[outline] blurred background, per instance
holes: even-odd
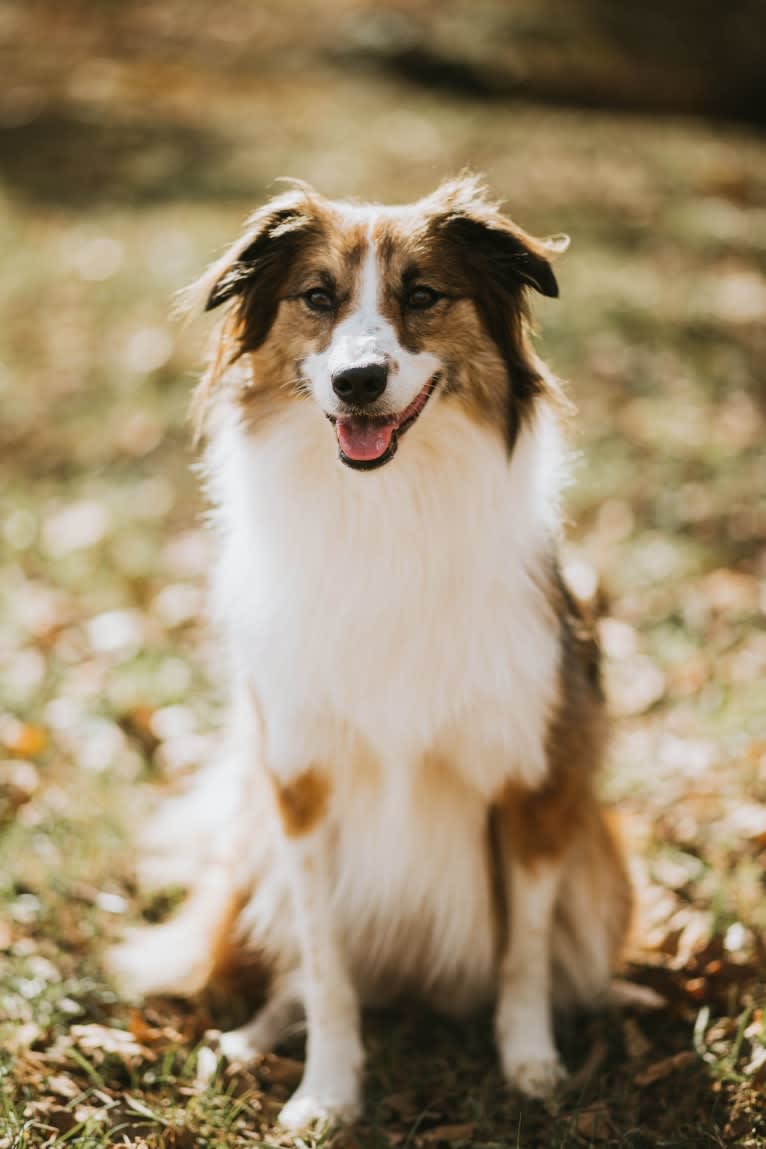
[[[483,172],[512,215],[532,233],[569,232],[573,246],[557,267],[562,300],[536,303],[542,354],[565,380],[579,409],[567,568],[579,592],[598,600],[615,734],[607,793],[621,802],[631,840],[650,879],[637,976],[672,1002],[659,1019],[608,1023],[571,1038],[574,1061],[601,1047],[599,1089],[565,1125],[573,1137],[631,1146],[761,1144],[757,1101],[766,1073],[763,1014],[766,828],[766,405],[766,17],[762,0],[614,3],[607,0],[295,0],[183,0],[4,0],[0,5],[0,657],[0,1019],[14,1063],[0,1079],[0,1145],[108,1144],[124,1126],[129,1144],[197,1145],[206,1127],[235,1145],[268,1116],[290,1072],[246,1080],[236,1121],[197,1080],[189,1053],[210,1017],[193,1012],[129,1014],[99,974],[98,946],[135,915],[161,915],[170,901],[140,901],[133,885],[126,833],[156,786],[172,785],[216,748],[220,698],[203,601],[210,554],[185,414],[207,327],[202,319],[184,329],[170,317],[174,297],[237,232],[243,218],[286,175],[307,179],[325,194],[409,201],[466,165]],[[409,1134],[419,1102],[400,1100],[415,1077],[430,1109],[417,1129],[458,1127],[477,1145],[522,1120],[506,1106],[482,1037],[465,1038],[458,1063],[439,1061],[439,1027],[419,1071],[403,1071],[388,1036],[380,1036],[372,1094],[389,1145]],[[465,1080],[490,1099],[462,1111]],[[525,1127],[548,1144],[544,1116],[524,1115]]]

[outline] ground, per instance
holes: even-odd
[[[578,589],[598,599],[614,733],[605,793],[622,811],[645,903],[627,975],[662,996],[662,1007],[571,1019],[559,1035],[573,1079],[556,1114],[507,1094],[497,1071],[487,1017],[459,1026],[410,1007],[365,1020],[370,1062],[364,1123],[338,1140],[361,1147],[453,1144],[554,1149],[591,1143],[633,1149],[766,1145],[766,1014],[764,862],[766,858],[766,535],[763,375],[766,370],[766,147],[746,129],[458,98],[343,69],[273,75],[178,72],[159,55],[133,73],[97,57],[73,72],[68,92],[32,105],[23,87],[3,130],[0,398],[2,572],[0,576],[0,817],[2,821],[0,896],[0,1146],[167,1147],[272,1145],[310,1147],[329,1138],[292,1139],[274,1130],[273,1117],[300,1074],[301,1041],[247,1070],[213,1065],[201,1050],[204,1032],[233,1014],[231,1002],[122,1001],[104,977],[99,956],[127,922],[165,914],[175,894],[147,901],[132,881],[130,839],[153,794],[206,758],[217,739],[221,701],[203,591],[210,553],[185,411],[206,325],[171,319],[172,298],[236,232],[243,216],[282,174],[306,178],[328,193],[408,200],[466,164],[485,172],[518,221],[534,233],[570,232],[573,247],[558,265],[562,299],[537,304],[541,351],[567,384],[580,412],[570,432],[578,456],[569,493],[568,570]]]

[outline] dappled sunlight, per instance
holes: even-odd
[[[557,1118],[503,1093],[486,1020],[462,1028],[411,1009],[370,1020],[369,1120],[355,1137],[360,1145],[504,1144],[649,1146],[762,1145],[766,1049],[764,961],[766,834],[766,272],[766,147],[747,125],[651,117],[627,74],[620,102],[638,114],[574,107],[542,85],[543,53],[536,82],[540,105],[515,99],[485,27],[475,28],[451,80],[413,78],[431,6],[392,5],[388,23],[366,3],[336,3],[339,36],[296,25],[288,53],[282,7],[253,5],[249,57],[239,43],[243,6],[193,7],[205,32],[184,27],[179,4],[165,0],[86,26],[63,23],[33,63],[14,59],[0,134],[0,293],[4,301],[0,348],[0,826],[0,1015],[4,1044],[0,1146],[244,1146],[276,1138],[271,1122],[299,1074],[300,1042],[250,1068],[212,1064],[198,1044],[239,1001],[123,1003],[102,976],[99,954],[128,922],[161,918],[176,901],[177,889],[143,900],[137,894],[128,836],[158,792],[174,788],[216,753],[221,734],[220,661],[204,594],[211,558],[187,410],[208,327],[174,318],[175,295],[199,274],[281,175],[304,177],[329,194],[411,200],[466,164],[483,171],[516,220],[537,234],[571,233],[572,249],[556,264],[562,299],[536,303],[540,349],[577,404],[566,560],[571,584],[597,607],[614,735],[605,792],[619,804],[639,866],[645,912],[628,973],[665,1000],[665,1008],[584,1019],[562,1033],[562,1047],[577,1083]],[[472,22],[462,4],[432,30],[439,45]],[[16,35],[31,37],[34,17],[15,6]],[[506,35],[499,5],[488,5],[498,38]],[[495,89],[470,88],[486,66]]]

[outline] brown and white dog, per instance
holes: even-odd
[[[224,1053],[240,1060],[270,1049],[305,1012],[308,1036],[304,1081],[280,1114],[288,1128],[358,1113],[364,1059],[359,1008],[414,989],[438,1008],[459,1013],[496,1001],[496,1035],[505,1077],[529,1096],[549,1094],[562,1074],[552,1032],[553,1006],[592,1002],[605,994],[628,927],[631,897],[622,854],[593,790],[605,729],[596,644],[558,570],[559,492],[563,477],[559,389],[529,346],[526,293],[559,294],[550,258],[567,240],[540,241],[527,235],[488,201],[476,179],[451,181],[415,205],[384,207],[332,202],[297,186],[255,212],[243,236],[203,280],[207,308],[226,308],[196,404],[209,441],[207,464],[220,538],[212,600],[226,636],[233,697],[226,752],[158,829],[161,879],[187,881],[192,892],[179,916],[122,946],[113,963],[136,990],[194,992],[211,977],[231,944],[257,952],[271,979],[266,1004],[248,1025],[221,1038]]]

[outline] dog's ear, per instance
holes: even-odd
[[[283,262],[298,238],[310,225],[311,218],[305,196],[299,193],[289,193],[263,206],[249,218],[244,234],[206,273],[207,296],[205,302],[205,311],[212,310],[247,290],[254,280],[264,276],[275,264]]]
[[[508,219],[500,215],[494,218],[484,219],[470,215],[453,217],[449,222],[449,229],[454,238],[463,245],[479,271],[489,269],[491,274],[506,287],[520,285],[533,288],[544,296],[555,298],[559,295],[558,283],[551,264],[551,255],[567,249],[569,238],[562,235],[543,240],[532,237]]]
[[[241,237],[201,278],[181,295],[179,310],[189,312],[201,308],[207,311],[228,304],[224,320],[218,327],[212,341],[208,365],[196,390],[192,408],[196,438],[201,437],[211,400],[227,371],[243,354],[257,350],[265,342],[278,311],[285,282],[297,253],[322,232],[322,208],[320,199],[307,185],[299,185],[292,190],[270,201],[251,216]]]
[[[192,299],[201,299],[206,312],[232,301],[236,304],[235,325],[243,342],[240,350],[255,349],[267,335],[278,309],[280,288],[298,251],[321,227],[314,195],[309,188],[300,187],[270,201],[250,217],[243,235],[205,274],[191,290]]]
[[[559,387],[534,353],[528,338],[527,289],[531,288],[548,297],[558,297],[559,288],[551,263],[552,256],[568,248],[568,236],[558,236],[548,240],[540,240],[526,233],[503,214],[497,205],[489,201],[483,186],[476,176],[464,176],[442,185],[424,204],[431,227],[446,249],[447,258],[454,263],[467,284],[487,332],[497,347],[505,363],[508,381],[506,408],[506,439],[511,450],[525,416],[532,411],[535,397],[544,394],[560,399]]]
[[[431,199],[430,205],[436,229],[448,240],[459,247],[462,260],[476,279],[486,283],[487,276],[506,289],[530,287],[547,297],[558,297],[559,288],[551,263],[552,257],[565,251],[569,245],[568,235],[558,235],[543,240],[531,236],[505,216],[496,205],[488,201],[483,186],[476,177],[464,176],[442,185]]]

